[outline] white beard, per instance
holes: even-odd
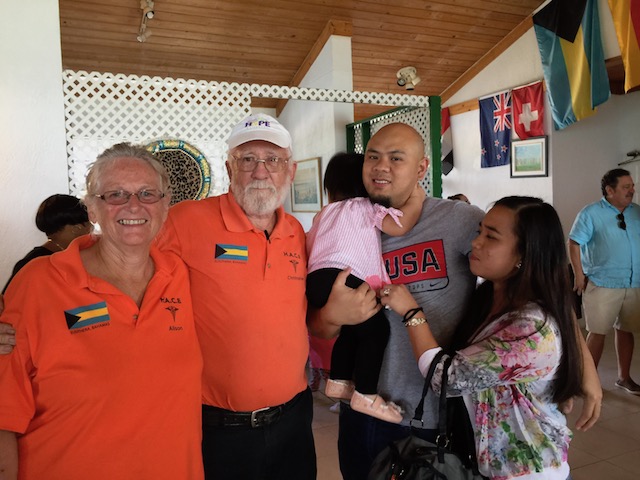
[[[248,184],[243,189],[239,184],[234,181],[231,182],[231,189],[238,203],[248,216],[260,216],[272,214],[281,206],[282,206],[290,188],[290,180],[288,176],[286,181],[279,190],[270,182],[265,180],[254,180]]]

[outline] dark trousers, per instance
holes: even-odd
[[[412,432],[410,427],[384,421],[352,410],[349,405],[343,402],[340,407],[338,446],[340,469],[344,480],[366,480],[373,461],[379,453],[393,441],[407,437]],[[431,442],[435,441],[437,431],[428,429],[414,429],[414,435]]]
[[[288,479],[315,480],[317,471],[315,450],[312,430],[313,402],[310,389],[306,389],[299,398],[282,416],[278,421],[264,427],[253,428],[249,427],[212,427],[203,425],[203,437],[202,446],[205,476],[206,480],[273,480]]]
[[[340,379],[353,380],[357,391],[366,394],[373,394],[377,392],[377,386],[385,350],[390,332],[388,321],[382,309],[378,313],[359,325],[346,325],[341,328],[341,332],[333,347],[331,362],[330,379]],[[307,275],[307,297],[310,305],[316,308],[321,308],[326,303],[336,277],[341,270],[333,268],[315,270]],[[347,286],[354,289],[361,285],[364,281],[350,274],[346,282]]]

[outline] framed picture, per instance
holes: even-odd
[[[535,137],[524,140],[516,141],[512,141],[511,162],[511,178],[528,177],[544,177],[548,176],[548,169],[546,136]]]
[[[322,206],[322,201],[320,157],[313,158],[297,161],[297,168],[294,180],[291,185],[291,197],[292,211],[297,212],[317,212],[321,210]]]

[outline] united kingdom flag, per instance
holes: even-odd
[[[510,151],[512,122],[511,91],[505,91],[495,95],[479,100],[480,108],[481,152],[481,167],[485,168],[510,164]]]

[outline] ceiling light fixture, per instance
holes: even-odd
[[[417,74],[416,68],[412,66],[408,66],[400,69],[397,73],[397,85],[403,87],[403,86],[408,90],[414,90],[415,86],[420,83],[421,79]]]
[[[140,5],[143,12],[143,15],[147,17],[148,19],[152,19],[154,16],[154,1],[152,0],[141,0]]]
[[[147,24],[148,20],[153,19],[155,14],[154,9],[154,0],[140,0],[140,7],[142,11],[142,17],[139,32],[137,38],[138,42],[145,42],[151,35],[151,30],[147,28]]]
[[[137,37],[137,41],[142,43],[146,41],[152,34],[152,33],[151,29],[148,29],[144,28],[146,29],[141,29]]]

